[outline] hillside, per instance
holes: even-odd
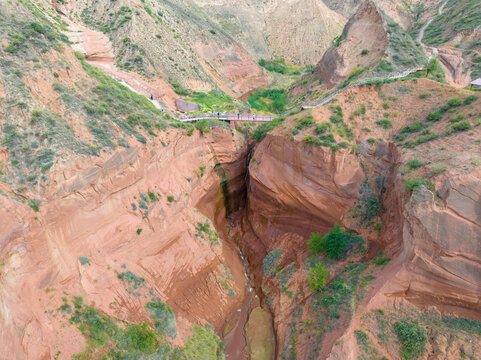
[[[476,74],[478,28],[458,29],[476,18],[456,1],[419,3],[390,0],[341,1],[217,0],[156,1],[146,0],[19,0],[0,3],[0,358],[33,360],[130,359],[198,360],[445,360],[476,359],[481,352],[481,92],[461,86],[465,76]],[[438,27],[442,18],[451,28],[434,35],[430,25]],[[190,102],[190,111],[180,111],[179,99]]]
[[[465,86],[472,80],[479,78],[481,75],[481,34],[479,27],[481,24],[481,4],[477,1],[464,1],[450,0],[445,2],[442,12],[438,12],[432,21],[427,25],[423,40],[425,43],[438,48],[441,62],[448,72],[453,74],[449,80],[453,83],[461,86]]]
[[[245,0],[239,1],[226,0],[216,1],[193,0],[212,15],[211,18],[225,31],[258,59],[283,59],[290,63],[301,65],[315,64],[329,45],[333,38],[339,35],[346,20],[343,16],[331,10],[321,1],[287,1],[272,0],[261,2]]]

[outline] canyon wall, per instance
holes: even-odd
[[[211,323],[219,332],[227,316],[241,305],[246,295],[246,281],[242,262],[233,243],[215,234],[215,229],[208,218],[216,222],[221,230],[226,227],[224,198],[219,185],[221,180],[213,167],[220,163],[233,181],[245,171],[245,161],[238,162],[238,157],[245,159],[248,148],[243,139],[227,130],[216,128],[208,136],[197,132],[189,138],[181,131],[174,131],[148,146],[136,146],[99,157],[94,164],[84,158],[73,159],[61,170],[51,172],[51,185],[41,199],[38,212],[23,204],[8,187],[2,184],[0,216],[0,257],[1,261],[0,276],[2,305],[0,309],[1,336],[0,343],[4,353],[30,359],[51,358],[60,350],[63,359],[83,350],[84,342],[79,331],[57,310],[62,304],[62,297],[84,296],[86,304],[91,304],[102,312],[127,322],[137,322],[150,319],[144,304],[157,297],[171,306],[177,318],[177,335],[171,340],[179,346],[189,335],[192,325]],[[199,224],[210,224],[210,232],[201,232]]]

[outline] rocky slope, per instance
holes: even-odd
[[[343,16],[331,10],[321,1],[285,1],[271,0],[263,2],[251,1],[234,1],[230,0],[216,1],[195,0],[196,3],[213,14],[212,18],[223,29],[239,42],[246,49],[257,58],[282,58],[289,62],[303,65],[316,63],[328,47],[333,38],[339,34],[346,20]]]
[[[104,32],[112,40],[117,66],[123,69],[137,72],[149,78],[162,78],[172,84],[197,91],[207,92],[218,87],[230,95],[239,96],[269,82],[269,77],[241,47],[211,21],[207,15],[192,3],[179,4],[168,2],[161,4],[155,2],[147,3],[135,0],[124,0],[113,4],[94,3],[83,1],[70,2],[56,6],[76,23],[82,22],[86,25]]]
[[[415,119],[425,118],[429,112],[443,105],[452,97],[466,98],[469,94],[457,93],[430,81],[415,83],[385,85],[381,88],[352,89],[337,99],[349,124],[356,129],[354,137],[359,145],[358,156],[342,149],[334,153],[327,147],[316,147],[311,135],[316,124],[330,121],[337,105],[313,110],[314,124],[301,127],[303,116],[294,117],[272,135],[268,135],[252,154],[248,202],[238,230],[242,234],[243,250],[247,253],[259,285],[262,289],[265,303],[272,309],[278,342],[277,357],[306,359],[316,353],[318,358],[335,358],[352,359],[369,354],[395,359],[400,359],[400,347],[387,338],[380,342],[375,340],[379,333],[393,332],[394,323],[404,318],[413,319],[434,334],[422,358],[436,358],[436,349],[443,349],[454,355],[466,351],[462,340],[454,341],[437,334],[453,332],[453,323],[435,313],[426,312],[421,315],[412,307],[428,308],[435,305],[439,310],[479,319],[479,293],[480,255],[478,241],[479,215],[479,153],[478,149],[479,127],[469,134],[445,132],[452,125],[446,120],[434,124],[428,133],[447,134],[432,136],[429,143],[421,136],[417,148],[410,145],[402,151],[403,143],[394,144],[395,134],[410,134],[402,130]],[[329,293],[313,293],[305,284],[306,269],[312,260],[303,246],[309,234],[314,231],[326,232],[337,220],[368,238],[370,250],[363,256],[353,256],[350,261],[362,265],[361,289],[356,290],[359,295],[336,300],[326,310],[339,306],[338,315],[324,314],[320,304],[329,304]],[[331,282],[343,284],[342,292],[354,290],[358,279],[344,264],[328,263]],[[431,178],[433,187],[419,186],[412,194],[402,185],[422,176]],[[466,99],[451,110],[450,118],[475,109],[480,100],[473,103]],[[475,338],[469,352],[473,355],[480,346],[479,337],[465,328],[460,339]],[[388,116],[394,114],[390,131],[376,117],[383,112],[389,107]],[[379,228],[375,219],[363,222],[372,207],[380,209]],[[421,167],[410,169],[409,160],[422,155]],[[376,253],[381,248],[391,259],[386,266],[383,261]],[[387,317],[368,325],[374,315],[381,313]],[[447,148],[456,150],[455,155],[443,155]],[[406,113],[404,103],[416,104]],[[367,337],[362,343],[358,338],[361,330]],[[286,129],[293,129],[294,139],[290,139]],[[344,308],[343,301],[352,302],[351,307]],[[476,113],[471,113],[470,121],[476,121]],[[340,287],[333,287],[329,291],[340,292]],[[375,201],[381,201],[380,208],[374,207]],[[426,100],[425,92],[433,95]],[[367,110],[358,112],[366,104]]]
[[[480,319],[480,176],[480,95],[422,78],[348,89],[327,105],[307,111],[294,111],[270,124],[238,131],[221,122],[184,125],[99,70],[113,65],[107,38],[83,28],[77,44],[70,44],[66,34],[71,20],[89,22],[100,14],[114,14],[89,25],[104,29],[131,25],[129,39],[140,38],[141,19],[175,26],[173,14],[184,14],[182,27],[202,20],[204,30],[213,23],[200,12],[192,19],[182,5],[127,2],[102,7],[102,3],[72,2],[58,8],[70,18],[61,18],[49,4],[26,1],[0,3],[0,262],[0,345],[6,358],[32,359],[109,358],[221,359],[400,359],[406,357],[405,331],[417,336],[417,357],[423,360],[473,358],[481,351]],[[374,4],[368,1],[350,21],[334,55],[333,82],[342,81],[348,67],[359,67],[344,44],[357,44],[359,50],[370,45],[364,67],[373,67],[383,53],[395,63],[394,43],[403,40]],[[192,44],[200,62],[215,68],[209,76],[219,76],[218,86],[239,94],[256,81],[257,64],[248,56],[239,62],[243,49],[215,27],[211,40]],[[330,257],[327,251],[313,254],[306,244],[313,233],[325,234],[338,222],[351,243],[339,257]],[[222,78],[225,68],[253,73],[252,79]],[[320,265],[326,272],[321,287],[313,287],[312,270]],[[143,75],[158,69],[152,64],[136,68],[140,80],[150,83]],[[112,35],[114,49],[130,43]],[[133,46],[122,55],[134,59],[139,48]],[[387,44],[383,51],[377,50],[374,38]],[[94,35],[91,50],[82,41]],[[130,77],[132,69],[117,67]],[[170,8],[160,15],[156,6]],[[217,60],[221,52],[231,61]],[[96,10],[76,14],[79,8]],[[83,50],[88,59],[72,50]]]
[[[327,88],[331,88],[345,81],[352,80],[360,76],[369,77],[382,75],[387,76],[414,68],[423,66],[426,59],[421,47],[395,22],[385,15],[373,1],[365,1],[358,8],[345,27],[342,34],[335,40],[333,46],[325,52],[321,60],[317,65],[314,79],[320,79]]]

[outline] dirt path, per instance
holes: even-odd
[[[67,36],[72,43],[72,48],[77,51],[85,55],[87,62],[125,85],[134,91],[147,97],[154,96],[153,105],[162,110],[165,107],[172,110],[176,109],[175,101],[178,96],[166,82],[159,78],[154,78],[147,80],[137,73],[125,71],[118,68],[115,64],[115,56],[112,45],[108,37],[100,31],[96,31],[74,22],[59,11],[63,20],[68,24]]]
[[[439,61],[445,72],[446,81],[451,85],[455,87],[462,88],[468,85],[470,80],[470,76],[465,70],[467,63],[463,57],[462,50],[449,48],[442,48],[430,47],[423,43],[423,39],[427,28],[432,22],[435,19],[436,15],[432,15],[421,28],[416,41],[421,44],[425,52],[430,52],[429,58],[438,57]],[[439,6],[437,14],[438,16],[442,14],[448,1],[446,0]]]

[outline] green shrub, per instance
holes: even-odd
[[[311,253],[316,254],[317,254],[324,250],[325,245],[323,241],[322,237],[320,233],[314,233],[316,232],[312,233],[311,234],[308,241],[308,248]]]
[[[458,98],[453,98],[449,100],[447,104],[450,108],[458,107],[462,105],[463,104],[461,100]]]
[[[365,346],[368,344],[369,338],[368,334],[362,330],[355,330],[354,332],[358,345],[362,345]]]
[[[468,96],[464,99],[464,102],[463,100],[464,105],[469,105],[473,102],[478,98],[478,96],[474,94],[472,94]]]
[[[434,185],[430,180],[421,178],[409,178],[411,179],[406,179],[405,182],[404,186],[406,190],[413,191],[416,189],[421,186],[425,186],[429,189],[432,190],[434,189]]]
[[[181,359],[189,360],[193,359],[206,360],[220,360],[225,359],[224,352],[225,345],[218,336],[208,324],[205,329],[198,325],[194,325],[192,336],[188,339],[182,352]]]
[[[388,129],[392,127],[392,123],[391,120],[387,119],[383,119],[376,121],[376,124],[381,127],[385,129]]]
[[[304,142],[307,144],[313,144],[317,146],[320,146],[321,144],[321,140],[315,136],[309,135],[304,138]]]
[[[139,227],[136,231],[137,234],[140,235],[142,231],[141,227],[140,229]]]
[[[11,40],[9,43],[5,48],[5,52],[6,51],[10,53],[13,53],[25,47],[27,42],[27,38],[24,35],[20,34],[14,34],[11,36]]]
[[[352,246],[356,243],[365,241],[359,236],[343,231],[337,222],[332,229],[327,234],[322,237],[316,233],[311,234],[311,236],[308,241],[308,246],[310,251],[316,254],[322,251],[330,258],[338,260],[344,258]]]
[[[197,122],[195,126],[202,134],[206,134],[210,132],[208,120],[206,119],[202,119]]]
[[[468,130],[472,129],[471,124],[467,121],[462,121],[451,125],[451,129],[456,132],[459,132]]]
[[[263,267],[264,273],[265,275],[269,275],[271,274],[274,267],[276,267],[279,261],[282,254],[280,247],[275,249],[269,252],[263,260]]]
[[[37,200],[29,200],[28,203],[28,205],[32,208],[34,212],[38,212],[39,210],[40,202]]]
[[[431,167],[431,173],[434,175],[438,175],[445,172],[448,168],[447,165],[443,164],[436,164]]]
[[[174,197],[172,195],[168,195],[170,196],[167,196],[167,199],[169,203],[172,203],[174,201]]]
[[[401,345],[402,356],[407,360],[417,358],[424,352],[427,339],[425,330],[419,327],[418,323],[408,320],[404,319],[399,321],[394,324],[394,331],[400,341]]]
[[[423,127],[423,124],[420,122],[415,122],[411,124],[406,126],[401,129],[401,133],[412,133],[420,131]]]
[[[88,257],[82,256],[81,255],[78,259],[81,265],[86,265],[86,264],[90,265],[90,261],[89,261]]]
[[[390,108],[390,104],[387,102],[383,102],[382,107],[383,105],[383,108],[387,110],[388,109]]]
[[[363,56],[367,55],[369,51],[367,49],[363,49],[361,52],[361,56]]]
[[[332,129],[332,124],[329,122],[323,122],[317,126],[315,130],[315,133],[319,135],[322,134],[324,134],[328,129]]]
[[[158,344],[155,331],[149,328],[147,322],[143,322],[139,325],[130,325],[126,328],[125,333],[126,346],[130,349],[136,350],[140,351],[146,355],[154,353],[156,349]]]
[[[408,161],[407,164],[411,169],[416,169],[421,167],[424,166],[424,163],[418,159],[412,159]]]
[[[266,136],[268,132],[272,130],[279,125],[283,123],[285,119],[284,117],[280,117],[275,119],[271,122],[264,123],[258,126],[257,127],[252,134],[252,138],[256,141],[260,142]]]
[[[320,291],[323,289],[325,282],[329,275],[329,273],[327,269],[321,264],[323,263],[318,263],[312,267],[309,271],[308,275],[307,276],[307,280],[312,290],[316,291]]]
[[[370,145],[374,144],[377,140],[375,138],[371,137],[367,139],[368,143],[372,144]]]
[[[435,122],[441,120],[443,117],[443,113],[442,113],[438,110],[431,112],[427,115],[427,121],[430,121]]]

